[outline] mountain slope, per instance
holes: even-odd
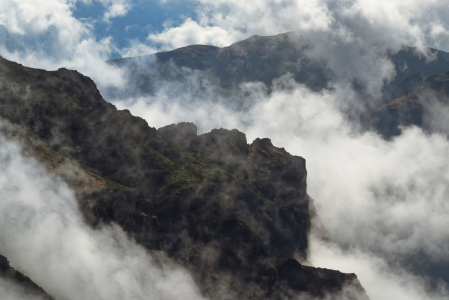
[[[368,118],[369,126],[376,129],[380,133],[387,138],[391,138],[400,134],[400,126],[409,126],[413,125],[418,126],[429,132],[437,132],[445,134],[449,134],[449,129],[446,116],[449,106],[449,72],[441,74],[436,74],[427,77],[422,73],[417,72],[407,75],[401,82],[402,86],[399,89],[398,96],[390,102],[381,106],[376,110],[372,112]]]
[[[162,80],[169,81],[183,81],[192,74],[184,67],[205,72],[209,80],[218,80],[217,85],[221,87],[221,92],[225,94],[239,89],[239,85],[246,82],[262,82],[269,88],[272,84],[273,79],[281,77],[287,73],[291,73],[297,82],[305,84],[312,89],[317,91],[325,88],[334,75],[324,61],[310,59],[305,53],[314,47],[310,42],[291,32],[267,37],[255,36],[223,48],[205,45],[194,45],[146,56],[132,58],[114,59],[108,62],[128,70],[129,85],[133,86],[125,91],[130,94],[150,94],[154,92]]]
[[[337,76],[329,66],[325,58],[321,59],[311,58],[316,45],[292,32],[271,36],[254,36],[225,48],[203,45],[193,45],[173,50],[140,57],[116,59],[108,61],[126,71],[128,87],[122,90],[107,89],[106,93],[109,100],[116,97],[127,98],[154,94],[160,88],[175,82],[182,93],[189,91],[201,104],[216,100],[217,96],[225,97],[224,105],[230,105],[234,110],[241,111],[247,109],[254,100],[247,97],[251,90],[246,90],[244,84],[250,82],[262,82],[266,87],[266,91],[270,93],[274,80],[288,73],[297,82],[305,85],[313,91],[329,89],[329,84],[338,80]],[[449,53],[429,48],[426,57],[415,48],[405,46],[397,52],[388,51],[382,55],[389,59],[394,66],[395,75],[390,82],[385,82],[382,91],[381,107],[373,112],[377,105],[369,102],[370,95],[364,95],[364,83],[358,81],[357,77],[352,78],[354,90],[361,93],[357,105],[351,102],[350,107],[363,107],[360,112],[348,112],[348,117],[357,122],[361,121],[366,129],[373,129],[387,138],[400,134],[399,125],[415,125],[433,130],[449,132],[447,128],[442,128],[441,124],[424,125],[421,110],[406,105],[402,110],[388,109],[390,101],[396,101],[407,94],[412,87],[421,86],[425,78],[449,71]],[[212,94],[208,94],[207,90],[213,90]],[[190,101],[182,97],[182,101]]]
[[[220,86],[226,90],[238,89],[239,85],[246,82],[262,82],[269,88],[274,80],[288,73],[292,74],[296,82],[304,84],[312,90],[317,91],[327,88],[329,82],[336,79],[336,74],[329,68],[325,59],[321,60],[310,58],[309,52],[313,52],[315,45],[311,42],[293,32],[289,32],[273,36],[253,36],[247,39],[222,48],[206,45],[193,45],[151,55],[109,60],[110,63],[129,70],[128,74],[130,78],[129,83],[134,86],[129,91],[134,90],[141,94],[153,92],[160,79],[171,81],[178,81],[189,76],[190,72],[183,72],[183,67],[206,72],[210,78],[217,78]],[[385,97],[397,97],[397,87],[405,76],[418,72],[426,76],[444,73],[449,71],[449,53],[434,49],[428,49],[430,60],[419,53],[415,47],[403,47],[400,51],[384,53],[394,64],[396,75],[392,81],[386,85],[383,92]]]
[[[27,277],[17,271],[9,265],[9,262],[6,257],[0,255],[0,280],[3,281],[3,284],[10,285],[14,285],[20,287],[20,294],[31,299],[37,299],[34,297],[38,297],[38,299],[47,300],[52,300],[53,298],[47,295],[44,290],[35,284]]]
[[[139,243],[152,251],[163,251],[190,271],[204,295],[216,299],[220,297],[219,282],[226,281],[229,289],[240,299],[264,298],[279,299],[296,297],[300,292],[319,297],[344,293],[351,299],[361,299],[367,297],[356,276],[335,271],[303,266],[295,258],[306,259],[310,226],[309,199],[307,193],[305,160],[272,145],[269,139],[257,139],[249,145],[244,134],[236,130],[217,129],[197,137],[195,125],[186,122],[158,129],[152,128],[142,119],[133,116],[127,111],[120,111],[102,99],[92,80],[76,72],[63,69],[52,72],[27,68],[0,58],[0,116],[13,124],[2,128],[5,135],[23,142],[27,154],[35,157],[45,164],[50,171],[61,175],[75,191],[86,222],[96,229],[111,223],[118,224]],[[76,167],[77,172],[69,172]]]

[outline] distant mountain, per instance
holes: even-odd
[[[132,87],[144,93],[152,93],[159,78],[167,80],[182,80],[189,73],[183,73],[182,69],[174,71],[171,64],[179,68],[185,67],[206,72],[219,80],[219,84],[224,90],[237,89],[241,83],[259,81],[270,87],[273,79],[278,78],[287,73],[291,73],[297,82],[305,84],[313,90],[320,90],[326,88],[328,82],[334,75],[326,66],[326,62],[311,60],[304,53],[314,47],[308,40],[302,39],[292,32],[269,37],[257,36],[238,42],[228,47],[221,48],[213,46],[201,45],[194,45],[146,56],[131,58],[113,59],[108,62],[119,66],[129,68],[130,83],[137,86]]]
[[[205,71],[217,78],[221,87],[228,89],[237,88],[240,83],[259,81],[270,87],[273,80],[287,73],[291,73],[296,81],[303,84],[316,91],[326,88],[330,80],[335,79],[335,75],[327,66],[327,61],[310,59],[306,51],[313,51],[314,44],[292,32],[271,36],[254,36],[223,48],[205,45],[193,45],[166,52],[143,56],[108,60],[112,64],[130,69],[131,83],[135,83],[140,88],[141,92],[151,92],[158,79],[155,74],[167,80],[180,80],[187,75],[180,72],[173,72],[172,63],[179,68],[185,67],[195,70]],[[428,56],[434,59],[429,60],[412,47],[405,47],[396,53],[392,52],[385,53],[395,66],[396,76],[391,83],[387,84],[386,90],[392,92],[406,75],[418,72],[426,76],[444,73],[449,71],[449,53],[434,49],[428,48]]]
[[[327,89],[330,82],[336,79],[336,75],[327,65],[326,60],[314,60],[307,55],[307,51],[313,51],[314,44],[292,32],[271,36],[255,36],[224,48],[202,45],[194,45],[146,56],[110,60],[109,62],[128,71],[129,87],[121,91],[111,89],[107,94],[109,98],[151,94],[168,82],[183,82],[193,74],[188,70],[196,70],[201,72],[211,83],[219,88],[213,91],[218,95],[231,95],[240,89],[240,84],[248,82],[263,82],[270,90],[273,80],[288,73],[292,74],[296,82],[304,84],[312,90],[317,91]],[[360,118],[366,129],[372,128],[388,138],[400,133],[399,125],[422,125],[422,114],[413,108],[408,108],[401,110],[391,110],[387,104],[404,95],[414,85],[421,84],[426,77],[449,72],[449,53],[429,48],[428,53],[429,60],[412,47],[404,47],[399,52],[388,52],[384,54],[394,63],[396,75],[391,82],[387,83],[383,89],[383,107],[363,114]],[[245,107],[243,93],[233,99],[234,107],[238,110]],[[363,86],[354,83],[356,90],[363,90]]]
[[[449,135],[449,124],[446,116],[449,111],[449,72],[434,75],[426,77],[423,73],[416,72],[405,75],[398,85],[398,96],[390,102],[381,106],[375,111],[372,112],[367,119],[370,127],[374,128],[383,135],[388,138],[399,135],[400,133],[400,126],[405,126],[416,125],[428,132],[437,132]]]
[[[249,145],[244,134],[236,130],[215,129],[198,137],[196,127],[193,123],[179,123],[156,129],[148,126],[147,122],[125,110],[120,111],[103,99],[92,80],[75,71],[61,69],[51,72],[28,68],[0,58],[0,117],[12,124],[2,128],[3,135],[22,143],[25,155],[33,156],[47,166],[48,171],[58,174],[75,192],[85,221],[94,228],[113,223],[117,224],[139,243],[151,251],[162,251],[190,271],[201,292],[212,299],[217,299],[222,290],[221,279],[226,277],[230,288],[242,299],[293,299],[301,293],[319,297],[327,295],[336,296],[344,292],[346,299],[369,299],[355,274],[347,274],[336,271],[305,266],[299,262],[307,259],[308,235],[311,224],[311,201],[307,193],[305,160],[301,157],[292,156],[283,149],[273,146],[269,139],[257,139]],[[75,167],[80,173],[69,172]]]

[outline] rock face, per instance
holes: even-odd
[[[318,297],[343,293],[349,299],[368,299],[355,274],[303,266],[294,257],[306,259],[311,218],[306,183],[307,176],[305,160],[272,145],[270,139],[257,139],[249,145],[244,134],[236,130],[216,129],[198,137],[195,124],[189,123],[174,124],[158,129],[152,128],[142,119],[133,116],[127,111],[120,111],[102,99],[92,80],[76,72],[63,69],[52,72],[27,68],[0,58],[0,116],[13,124],[3,133],[24,143],[26,153],[45,163],[50,171],[60,174],[75,191],[86,222],[95,228],[113,223],[120,225],[128,234],[150,251],[163,251],[190,271],[203,294],[213,299],[225,298],[222,294],[223,281],[237,299],[277,299],[294,298],[303,293]],[[82,176],[64,171],[68,162],[85,172]]]
[[[420,127],[429,132],[438,132],[449,135],[449,128],[447,127],[445,115],[449,108],[449,72],[427,76],[422,73],[417,72],[408,75],[402,80],[396,93],[400,95],[390,102],[381,106],[370,114],[368,118],[369,126],[374,128],[386,138],[390,138],[400,134],[400,126],[407,126],[414,125]]]

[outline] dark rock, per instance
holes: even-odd
[[[158,132],[164,140],[171,143],[177,147],[181,148],[183,150],[189,150],[195,147],[195,143],[197,136],[197,128],[195,124],[186,122],[180,122],[182,123],[168,125],[164,127],[159,128]]]
[[[76,190],[79,184],[73,184],[74,177],[64,177],[75,190],[85,219],[94,229],[114,222],[138,242],[150,250],[162,250],[190,271],[204,294],[212,298],[222,291],[217,283],[222,278],[229,278],[229,288],[246,297],[277,299],[294,298],[298,290],[313,294],[340,291],[347,275],[337,272],[324,279],[315,274],[319,269],[310,268],[302,269],[320,279],[313,288],[304,287],[293,277],[300,264],[290,257],[297,255],[306,258],[311,217],[307,192],[305,159],[288,154],[284,149],[273,146],[269,139],[258,139],[248,146],[245,134],[236,130],[216,129],[197,137],[196,126],[190,123],[173,124],[156,130],[141,119],[133,116],[127,111],[120,111],[102,99],[92,81],[76,72],[61,69],[55,72],[28,69],[2,59],[0,63],[0,79],[3,86],[14,85],[21,92],[14,94],[7,87],[0,90],[0,116],[21,127],[41,141],[53,147],[53,156],[76,162],[100,182],[96,188]],[[281,264],[279,271],[271,264],[271,259],[287,259],[288,263]],[[257,292],[247,295],[247,286],[252,286]],[[25,87],[35,96],[29,99]]]
[[[48,295],[43,289],[38,286],[29,278],[16,270],[10,266],[9,262],[6,257],[5,257],[0,254],[0,279],[6,281],[6,282],[10,281],[11,283],[16,285],[20,287],[23,294],[31,296],[38,296],[44,299],[53,300],[53,298]]]

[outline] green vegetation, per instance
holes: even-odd
[[[101,182],[106,188],[116,191],[133,191],[134,189],[120,184],[106,179],[90,171],[87,171],[87,174],[95,178]]]
[[[246,227],[254,234],[258,237],[263,240],[263,237],[256,231],[252,228],[249,225],[245,220],[238,216],[237,217],[237,223],[239,227]]]
[[[162,155],[156,150],[152,149],[151,154],[157,165],[157,172],[165,177],[166,181],[168,184],[162,187],[161,190],[169,189],[170,190],[174,190],[173,193],[178,193],[182,190],[193,186],[202,182],[203,181],[191,173],[181,168]]]
[[[421,83],[424,81],[425,77],[423,74],[418,71],[410,73],[409,73],[402,77],[402,78],[399,83],[399,85],[403,85],[412,84]]]
[[[84,109],[78,105],[73,99],[66,94],[63,94],[61,97],[61,99],[65,100],[69,105],[75,108],[82,109]]]
[[[449,74],[447,73],[443,74],[437,74],[430,76],[425,79],[426,82],[431,83],[441,82],[445,81],[449,81]]]
[[[264,204],[274,204],[274,202],[265,197],[256,187],[250,184],[247,184],[248,188],[259,198],[263,201]]]
[[[66,157],[53,149],[47,144],[43,142],[36,136],[22,128],[17,126],[11,125],[11,126],[6,133],[10,138],[18,139],[20,141],[24,142],[25,150],[29,151],[31,155],[50,164],[52,168],[61,170],[60,166],[63,162],[67,162],[70,165],[63,166],[62,169],[72,168],[68,166],[71,165],[75,168],[75,175],[82,175],[82,172],[76,172],[77,167],[90,176],[96,179],[107,188],[116,191],[132,191],[133,189],[112,181],[106,179],[93,172],[89,167],[70,160]]]
[[[191,170],[210,180],[217,180],[224,181],[234,177],[233,175],[221,169],[218,165],[213,163],[212,159],[210,157],[207,153],[193,153],[181,152],[182,159],[182,163],[183,167]]]
[[[264,168],[258,166],[254,163],[252,163],[251,168],[250,178],[250,182],[252,182],[260,180],[268,180],[272,177],[272,173],[271,171]]]
[[[264,211],[263,215],[271,222],[273,221],[272,218],[270,218]]]
[[[219,192],[219,197],[221,206],[226,209],[232,209],[234,206],[234,199],[231,197],[227,195],[222,192]]]

